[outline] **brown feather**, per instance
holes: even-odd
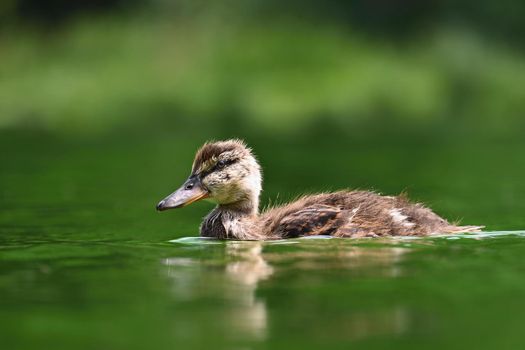
[[[196,153],[192,168],[193,173],[197,172],[201,167],[204,164],[210,161],[210,160],[218,158],[222,153],[237,150],[240,154],[246,153],[250,153],[243,141],[235,139],[231,140],[215,142],[209,142],[204,144]]]
[[[435,233],[460,232],[467,232],[479,230],[479,226],[467,227],[454,226],[419,203],[411,203],[403,196],[396,197],[382,196],[376,193],[365,191],[339,191],[339,192],[306,196],[290,204],[269,210],[261,215],[261,229],[268,234],[275,233],[284,238],[313,235],[330,235],[338,237],[366,237],[427,235]]]

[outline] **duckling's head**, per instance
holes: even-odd
[[[208,199],[220,205],[231,205],[257,212],[259,194],[261,190],[261,172],[260,167],[251,150],[243,141],[236,139],[229,140],[205,143],[197,152],[193,163],[191,175],[181,187],[158,204],[156,209],[161,210],[183,207],[201,199]]]

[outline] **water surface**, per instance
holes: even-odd
[[[156,213],[153,206],[181,182],[189,170],[193,148],[200,140],[156,138],[144,139],[63,140],[36,133],[10,133],[0,139],[3,149],[0,175],[0,330],[3,347],[10,349],[244,349],[337,348],[400,349],[442,348],[515,349],[523,346],[525,317],[525,250],[524,211],[523,158],[513,152],[500,159],[497,146],[434,147],[350,145],[333,156],[348,154],[348,163],[338,163],[338,172],[326,171],[332,163],[327,158],[332,145],[285,147],[277,154],[258,142],[267,180],[264,202],[279,196],[282,202],[302,191],[353,186],[372,187],[387,193],[398,193],[408,186],[412,196],[427,202],[450,219],[462,218],[465,224],[488,224],[487,233],[421,238],[347,240],[322,238],[264,242],[226,242],[196,238],[201,217],[211,208],[203,202],[179,211]],[[486,162],[514,164],[512,168],[485,166]],[[309,154],[308,162],[301,162],[295,154]],[[444,171],[437,160],[448,161]],[[411,171],[405,171],[409,154]]]

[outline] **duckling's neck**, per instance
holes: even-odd
[[[229,212],[238,217],[247,216],[258,216],[258,208],[259,202],[258,198],[250,198],[243,200],[237,202],[225,204],[219,204],[216,209],[222,211]]]
[[[254,199],[253,198],[227,204],[220,204],[206,216],[201,226],[201,236],[223,239],[258,240],[262,239],[258,226],[258,198]]]

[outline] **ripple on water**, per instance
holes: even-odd
[[[225,241],[224,241],[209,237],[184,237],[172,240],[168,242],[173,243],[187,245],[219,245],[224,244]]]
[[[385,240],[398,241],[420,241],[439,240],[443,239],[450,240],[473,239],[479,240],[482,239],[489,239],[509,237],[512,236],[525,237],[525,231],[487,231],[475,233],[445,234],[422,237],[416,236],[404,236],[384,238],[377,239],[375,238],[362,239],[362,238],[356,240],[343,238],[338,238],[330,236],[318,236],[304,237],[293,239],[264,241],[264,244],[275,245],[299,244],[302,242],[322,241],[331,240],[329,241],[339,240],[347,242],[369,242],[378,241],[385,242]],[[186,245],[223,245],[226,241],[208,237],[184,237],[168,241],[171,243]]]
[[[444,239],[449,240],[472,239],[481,239],[502,238],[512,236],[525,237],[525,231],[484,231],[482,232],[470,233],[448,234],[443,234],[435,235],[424,237],[413,237],[409,236],[405,237],[396,237],[396,239],[405,240],[423,240]]]

